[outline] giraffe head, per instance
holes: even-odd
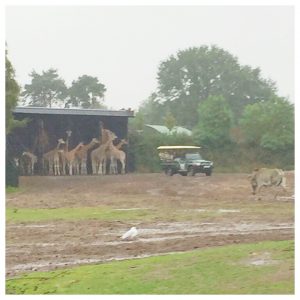
[[[83,147],[85,145],[83,144],[85,143],[81,142],[77,145],[78,149],[79,149]]]
[[[19,158],[15,157],[13,159],[16,166],[18,167],[19,165]]]
[[[128,141],[125,139],[121,139],[120,142],[121,143],[126,145],[127,143],[128,145]]]
[[[112,141],[116,139],[117,137],[115,133],[111,131],[108,131],[108,137],[110,141]]]
[[[58,143],[59,145],[63,144],[67,144],[66,143],[61,137],[59,140],[58,138]]]
[[[100,144],[100,142],[97,138],[93,138],[90,143],[94,145],[95,144]]]
[[[68,130],[66,131],[67,137],[70,137],[72,133],[72,131],[70,130]]]

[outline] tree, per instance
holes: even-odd
[[[14,128],[18,126],[21,126],[25,123],[14,119],[12,114],[12,110],[16,107],[19,97],[20,91],[20,87],[15,79],[15,72],[13,67],[7,55],[7,51],[6,49],[5,58],[5,85],[6,91],[5,89],[6,105],[6,134],[9,134]]]
[[[69,88],[69,92],[70,100],[67,102],[70,104],[77,107],[77,106],[85,108],[103,108],[104,106],[103,104],[104,94],[106,91],[105,85],[99,82],[98,78],[86,75],[83,75],[76,80],[72,82],[72,86]]]
[[[144,119],[144,115],[139,111],[135,114],[135,117],[128,120],[129,122],[129,130],[134,131],[142,131],[144,128],[145,123]]]
[[[24,104],[28,103],[30,106],[43,107],[49,107],[51,108],[53,104],[62,104],[67,96],[67,88],[64,80],[59,77],[56,69],[50,69],[41,73],[43,74],[39,74],[33,70],[30,76],[32,77],[31,84],[26,84],[22,96],[24,96],[23,102]]]
[[[26,121],[22,122],[14,119],[12,112],[13,108],[17,105],[18,100],[20,91],[20,87],[15,79],[15,72],[13,67],[7,55],[7,50],[6,48],[5,57],[5,90],[6,122],[6,148],[5,146],[6,155],[5,174],[6,186],[18,186],[19,182],[18,178],[18,170],[15,164],[13,154],[14,149],[9,141],[10,134],[15,127],[22,126]]]
[[[171,112],[168,111],[164,119],[164,125],[171,131],[176,124],[176,120]]]
[[[242,113],[245,106],[251,104],[268,99],[274,95],[276,91],[275,85],[272,81],[263,79],[261,77],[259,68],[253,69],[248,66],[242,66],[238,63],[238,59],[226,51],[216,46],[200,46],[178,51],[176,55],[172,55],[160,64],[158,72],[158,88],[154,101],[160,104],[155,111],[165,114],[168,110],[173,114],[179,124],[192,128],[198,123],[198,115],[197,111],[198,105],[210,96],[215,96],[222,95],[232,110],[236,123]]]
[[[244,136],[244,140],[247,144],[261,147],[274,152],[278,151],[282,151],[289,148],[290,149],[294,147],[294,106],[283,98],[278,97],[274,97],[268,101],[263,102],[250,105],[246,107],[244,112],[240,121],[240,125]]]
[[[199,124],[195,127],[194,132],[195,139],[202,145],[210,146],[212,148],[224,147],[224,145],[231,142],[230,137],[230,130],[232,126],[232,112],[228,104],[223,96],[209,96],[205,101],[199,104],[198,112],[199,114]]]
[[[143,116],[144,122],[146,124],[158,124],[163,125],[163,119],[165,115],[165,111],[160,103],[156,101],[157,95],[156,93],[152,93],[147,99],[143,101],[139,107],[139,114],[140,112]]]

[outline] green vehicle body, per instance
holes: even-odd
[[[211,176],[213,169],[213,162],[203,159],[199,151],[200,147],[192,146],[168,146],[162,146],[157,148],[159,150],[162,170],[166,173],[164,174],[171,176],[175,174],[180,174],[183,176],[193,176],[198,173],[203,173],[207,176]]]

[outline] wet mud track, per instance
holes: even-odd
[[[168,177],[162,174],[128,174],[123,176],[45,177],[21,177],[21,192],[6,195],[6,204],[8,208],[50,208],[107,207],[119,212],[146,210],[153,212],[154,218],[102,220],[98,219],[72,220],[56,220],[33,222],[6,222],[6,278],[14,277],[25,272],[44,271],[84,264],[99,263],[108,261],[149,256],[238,243],[249,243],[270,240],[294,239],[294,172],[287,173],[288,191],[284,192],[273,188],[263,190],[260,196],[252,196],[246,174],[215,174],[211,177],[196,176],[192,178],[178,176]],[[135,239],[122,241],[119,237],[132,226],[137,226],[139,233]]]

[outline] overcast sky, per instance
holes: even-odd
[[[85,74],[97,77],[107,88],[105,103],[109,108],[117,109],[128,108],[137,109],[140,103],[148,97],[157,87],[156,77],[159,64],[172,54],[189,47],[215,44],[238,57],[240,63],[249,65],[254,68],[261,67],[263,78],[270,78],[276,82],[280,96],[290,97],[290,102],[294,102],[294,15],[292,6],[120,6],[44,6],[40,7],[30,6],[6,7],[6,39],[10,59],[16,71],[17,79],[20,84],[30,83],[29,73],[34,70],[39,73],[50,68],[58,69],[58,73],[66,82],[68,86],[80,76]]]

